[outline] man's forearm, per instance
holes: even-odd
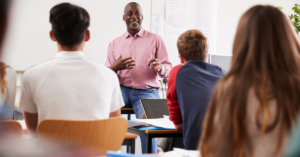
[[[160,77],[163,78],[168,78],[169,76],[170,70],[171,72],[172,65],[170,64],[162,64],[161,71],[159,72],[157,72]]]

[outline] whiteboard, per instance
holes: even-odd
[[[68,2],[82,7],[88,11],[91,19],[89,28],[91,35],[91,39],[85,45],[84,51],[88,57],[101,63],[104,64],[106,60],[108,44],[117,37],[120,36],[126,32],[126,25],[123,19],[124,8],[127,3],[132,2],[132,0],[17,0],[12,4],[10,16],[9,26],[1,60],[8,64],[16,70],[25,70],[35,65],[53,58],[57,52],[57,47],[56,42],[54,42],[50,39],[49,34],[51,27],[49,20],[49,13],[51,8],[55,5],[64,2]],[[151,0],[134,0],[141,5],[143,12],[144,19],[142,23],[143,28],[150,31],[151,19]]]

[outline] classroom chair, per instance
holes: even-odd
[[[127,120],[130,120],[131,118],[130,119],[131,115],[131,114],[135,114],[133,108],[127,108],[123,107],[122,109],[121,107],[121,114],[127,114]]]
[[[18,139],[21,139],[22,137],[22,127],[19,122],[11,120],[3,120],[5,121],[0,121],[0,135],[1,139],[3,137],[11,138],[10,137]]]
[[[127,121],[121,117],[111,118],[102,120],[84,121],[62,120],[45,120],[41,122],[38,126],[37,130],[37,134],[43,151],[54,151],[58,148],[69,150],[80,149],[87,152],[87,154],[92,155],[105,155],[108,150],[116,151],[120,149],[126,133],[127,129]]]
[[[126,132],[125,138],[122,145],[128,146],[127,147],[127,153],[130,153],[135,154],[135,140],[137,137],[137,135],[132,133]]]

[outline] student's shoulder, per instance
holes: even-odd
[[[54,64],[55,66],[55,64],[57,60],[56,58],[52,58],[52,59],[46,61],[32,66],[25,70],[23,74],[23,77],[28,77],[34,75],[40,75],[48,69],[52,67]]]
[[[114,71],[113,71],[109,68],[105,66],[99,62],[94,60],[90,58],[86,58],[88,63],[92,66],[93,66],[94,69],[100,74],[106,75],[110,77],[116,77],[116,75]]]
[[[225,70],[218,66],[213,64],[210,64],[212,68],[213,70],[214,68],[215,73],[222,76],[226,74],[227,72]]]
[[[181,64],[174,66],[171,70],[169,74],[169,80],[168,78],[169,81],[167,82],[171,81],[175,81],[179,70],[182,66]]]
[[[16,73],[16,72],[11,66],[7,65],[6,66],[6,73]]]
[[[184,65],[180,64],[175,66],[171,69],[170,74],[171,75],[177,75],[177,74],[179,70],[179,69]]]

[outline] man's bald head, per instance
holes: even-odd
[[[136,2],[131,2],[127,4],[124,9],[124,16],[126,12],[126,10],[129,8],[126,8],[131,6],[129,5],[137,5],[139,8],[141,13],[142,13],[142,9],[140,5]]]

